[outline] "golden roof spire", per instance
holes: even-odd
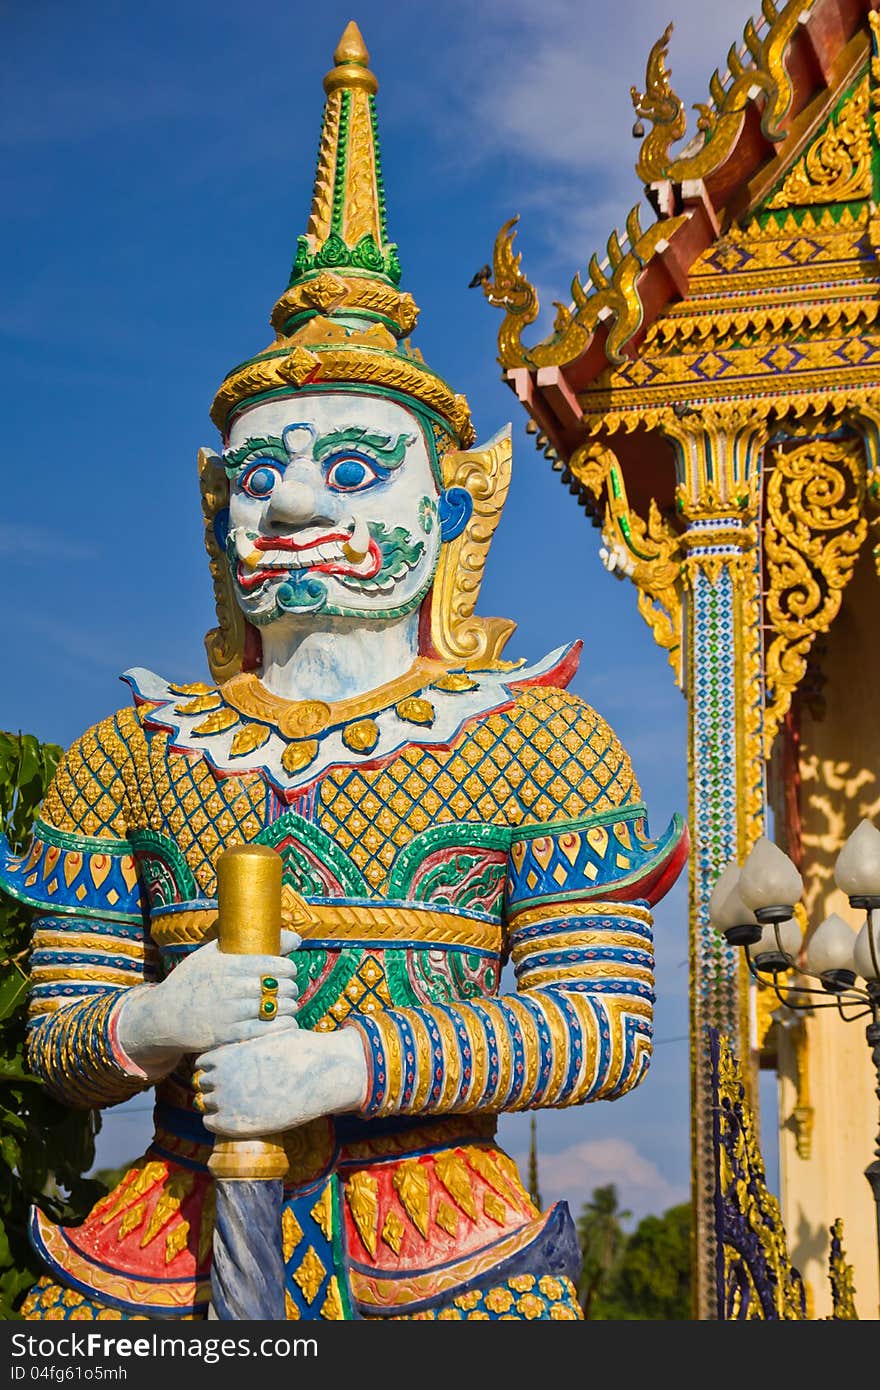
[[[378,82],[375,76],[369,69],[369,54],[359,27],[352,19],[346,27],[333,54],[335,67],[324,77],[324,90],[328,94],[340,87],[360,85],[373,95],[378,89]]]

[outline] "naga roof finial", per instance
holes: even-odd
[[[651,48],[646,67],[645,91],[640,93],[635,86],[631,86],[631,96],[638,123],[643,119],[651,121],[651,127],[644,139],[635,171],[646,184],[658,177],[669,161],[671,146],[684,135],[686,128],[686,116],[683,104],[672,88],[666,62],[673,26],[670,22],[661,36]]]

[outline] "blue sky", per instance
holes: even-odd
[[[218,443],[207,409],[225,371],[269,342],[268,316],[287,279],[297,235],[306,227],[323,101],[322,79],[347,20],[360,23],[380,85],[378,104],[390,232],[400,246],[404,282],[423,311],[414,338],[429,364],[469,398],[480,440],[512,420],[515,479],[491,554],[479,609],[519,623],[507,654],[532,658],[578,636],[585,641],[581,669],[571,687],[607,717],[631,753],[656,832],[687,806],[686,705],[636,609],[634,589],[609,577],[598,559],[599,537],[525,432],[525,414],[501,379],[494,348],[499,316],[467,282],[490,255],[499,225],[518,212],[523,265],[549,308],[639,198],[629,85],[642,85],[647,51],[672,18],[672,81],[687,104],[705,98],[709,76],[741,34],[750,9],[732,0],[503,0],[382,3],[360,11],[330,0],[317,7],[290,0],[153,0],[146,6],[103,0],[0,2],[0,194],[5,212],[0,231],[0,348],[5,466],[0,536],[4,557],[4,664],[0,687],[0,727],[66,743],[126,701],[118,673],[139,664],[176,680],[205,678],[202,637],[214,620],[197,485],[197,448]],[[613,1181],[636,1218],[686,1199],[689,1181],[686,873],[657,910],[656,1058],[644,1086],[619,1102],[537,1115],[544,1202],[566,1197],[576,1213],[597,1184]],[[107,1114],[98,1157],[107,1164],[136,1156],[149,1133],[145,1101]],[[501,1139],[521,1159],[528,1144],[528,1116],[502,1118]]]

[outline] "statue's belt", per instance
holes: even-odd
[[[411,941],[426,946],[461,946],[474,950],[502,953],[504,930],[501,921],[490,922],[458,913],[445,912],[412,904],[387,906],[370,903],[307,903],[298,899],[282,907],[282,924],[297,931],[305,941],[365,941],[403,944]],[[152,916],[150,927],[152,937],[157,946],[164,948],[194,945],[217,935],[217,911],[214,906],[163,911]]]
[[[369,1159],[387,1159],[414,1152],[423,1152],[464,1142],[483,1142],[494,1139],[498,1118],[492,1113],[436,1117],[402,1116],[365,1120],[353,1115],[319,1117],[284,1134],[283,1140],[289,1163],[285,1184],[293,1188],[327,1175],[334,1167],[361,1163]],[[198,1114],[168,1099],[171,1086],[167,1080],[161,1083],[154,1114],[156,1128],[150,1150],[175,1163],[206,1172],[214,1140]]]

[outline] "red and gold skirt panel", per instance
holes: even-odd
[[[510,1267],[520,1253],[538,1249],[547,1219],[531,1203],[512,1160],[494,1142],[489,1118],[476,1124],[458,1118],[388,1133],[356,1133],[323,1120],[290,1135],[291,1182],[286,1186],[282,1226],[288,1318],[303,1320],[373,1317],[569,1318],[581,1316],[569,1277],[538,1264],[494,1281],[492,1270]],[[29,1292],[20,1312],[28,1320],[105,1317],[200,1318],[208,1313],[215,1188],[206,1168],[208,1147],[177,1162],[168,1152],[169,1136],[161,1135],[162,1143],[140,1159],[79,1227],[54,1226],[41,1212],[34,1212],[32,1236],[51,1273]]]

